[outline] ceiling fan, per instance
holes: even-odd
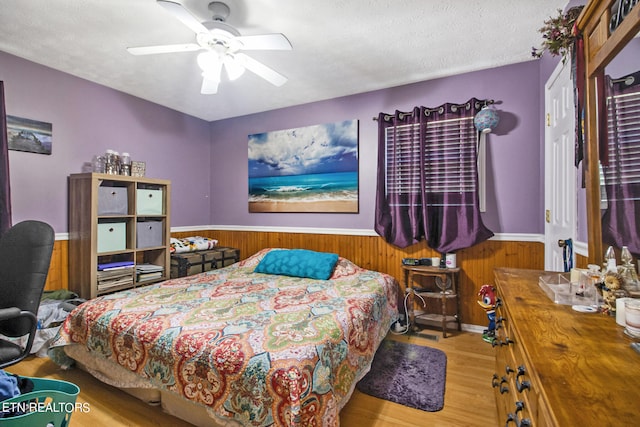
[[[212,21],[201,22],[178,2],[164,0],[157,0],[157,3],[196,33],[196,43],[177,44],[127,48],[128,52],[134,55],[142,55],[196,51],[203,50],[197,57],[197,62],[202,71],[203,82],[201,89],[201,94],[216,94],[221,80],[222,69],[224,68],[230,80],[234,80],[241,76],[247,69],[276,86],[281,86],[287,81],[286,77],[240,51],[247,50],[291,50],[292,46],[287,38],[281,33],[247,36],[241,36],[238,30],[225,22],[230,12],[229,6],[222,2],[216,1],[209,3],[209,10],[213,15]]]

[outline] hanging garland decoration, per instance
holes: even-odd
[[[558,16],[550,18],[544,22],[544,26],[538,30],[542,34],[543,40],[541,48],[532,47],[532,56],[536,58],[540,58],[546,50],[553,56],[562,56],[563,64],[571,54],[576,38],[574,30],[574,25],[584,6],[577,6],[569,9],[563,14],[562,10],[558,9]]]

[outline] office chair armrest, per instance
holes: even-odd
[[[21,313],[21,312],[20,308],[16,307],[9,307],[7,308],[0,308],[0,320],[5,320],[19,317]]]

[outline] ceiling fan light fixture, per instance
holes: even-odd
[[[224,64],[227,75],[229,80],[233,81],[237,79],[243,75],[245,71],[245,67],[241,64],[236,61],[231,55],[227,55],[224,59]]]
[[[206,51],[201,53],[197,57],[197,62],[199,66],[203,71],[205,73],[211,70],[216,70],[220,68],[221,62],[220,58],[218,54],[212,51]]]

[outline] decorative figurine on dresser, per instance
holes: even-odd
[[[621,250],[621,255],[622,265],[618,265],[613,247],[609,246],[605,254],[604,269],[605,269],[598,287],[603,299],[602,312],[605,314],[615,315],[617,310],[616,299],[632,295],[637,286],[634,276],[636,277],[635,269],[632,264],[633,259],[627,247],[623,246]]]
[[[606,313],[615,315],[616,309],[616,299],[627,296],[627,293],[623,287],[624,279],[621,274],[614,272],[607,272],[604,276],[603,282],[600,287],[603,299],[603,312]]]
[[[495,289],[492,285],[486,284],[480,288],[478,295],[482,298],[476,302],[485,310],[489,321],[488,328],[483,331],[482,339],[485,341],[492,344],[495,339],[495,333],[496,323],[495,325],[496,315],[495,311],[496,305],[496,298]]]

